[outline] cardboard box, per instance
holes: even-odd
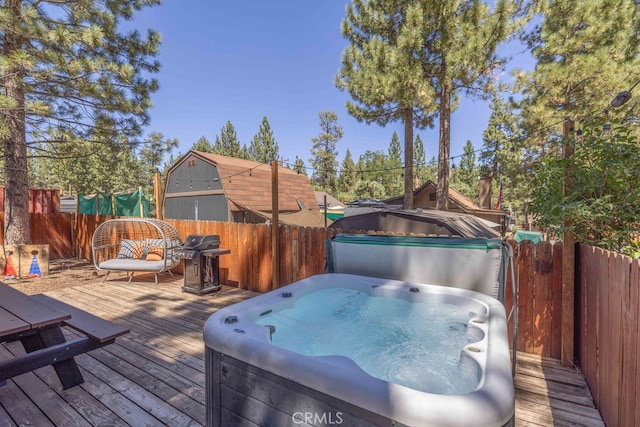
[[[18,272],[20,277],[40,277],[49,274],[49,244],[32,244],[30,245],[18,245],[19,259],[19,270]]]

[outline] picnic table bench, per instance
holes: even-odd
[[[116,337],[126,334],[129,330],[60,301],[41,294],[29,296],[0,282],[0,342],[6,342],[20,340],[27,354],[11,359],[0,361],[0,382],[18,375],[49,365],[53,366],[65,390],[85,381],[74,359],[78,355],[114,342]],[[83,336],[67,341],[62,330],[63,324],[80,332]]]

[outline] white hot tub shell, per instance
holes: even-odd
[[[515,398],[504,305],[496,299],[478,292],[459,288],[349,274],[333,273],[314,276],[220,310],[211,316],[205,324],[207,415],[207,426],[249,425],[335,425],[488,426],[503,426],[513,421]],[[412,302],[429,301],[467,306],[478,314],[468,323],[468,331],[475,338],[460,350],[460,362],[477,369],[478,385],[474,391],[460,395],[441,395],[416,390],[370,376],[345,356],[307,356],[271,344],[269,329],[254,322],[263,314],[291,307],[297,298],[327,287],[347,288],[386,298],[401,298]]]

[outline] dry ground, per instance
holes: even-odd
[[[6,281],[0,276],[0,280],[14,288],[28,294],[34,294],[97,282],[103,279],[105,273],[98,273],[91,261],[75,258],[73,259],[49,260],[49,274],[38,278],[22,278],[7,280]],[[117,277],[113,274],[109,276],[110,281],[112,276]]]

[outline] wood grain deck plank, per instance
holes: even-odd
[[[22,375],[15,376],[12,380],[20,389],[43,413],[52,422],[56,425],[87,427],[91,425],[84,417],[73,408],[63,399],[47,384],[33,372],[29,372]],[[3,353],[10,352],[13,357],[25,354],[24,347],[18,342],[14,341],[5,345],[3,349]]]
[[[132,340],[164,353],[167,357],[176,358],[184,364],[201,372],[204,372],[203,365],[203,356],[202,331],[197,337],[193,337],[189,340],[185,337],[175,337],[173,331],[168,331],[153,325],[150,320],[141,321],[140,319],[132,319],[123,316],[118,318],[119,323],[130,328],[131,332],[127,335],[118,339],[123,343]],[[112,317],[115,312],[108,305],[104,305],[88,302],[92,306],[95,314]],[[76,299],[76,304],[85,307],[80,295]]]
[[[97,377],[114,389],[129,399],[137,405],[156,418],[164,425],[187,426],[200,425],[185,414],[170,405],[149,391],[114,370],[110,367],[103,364],[96,359],[86,354],[78,356],[77,360],[78,364],[86,370],[91,372]]]

